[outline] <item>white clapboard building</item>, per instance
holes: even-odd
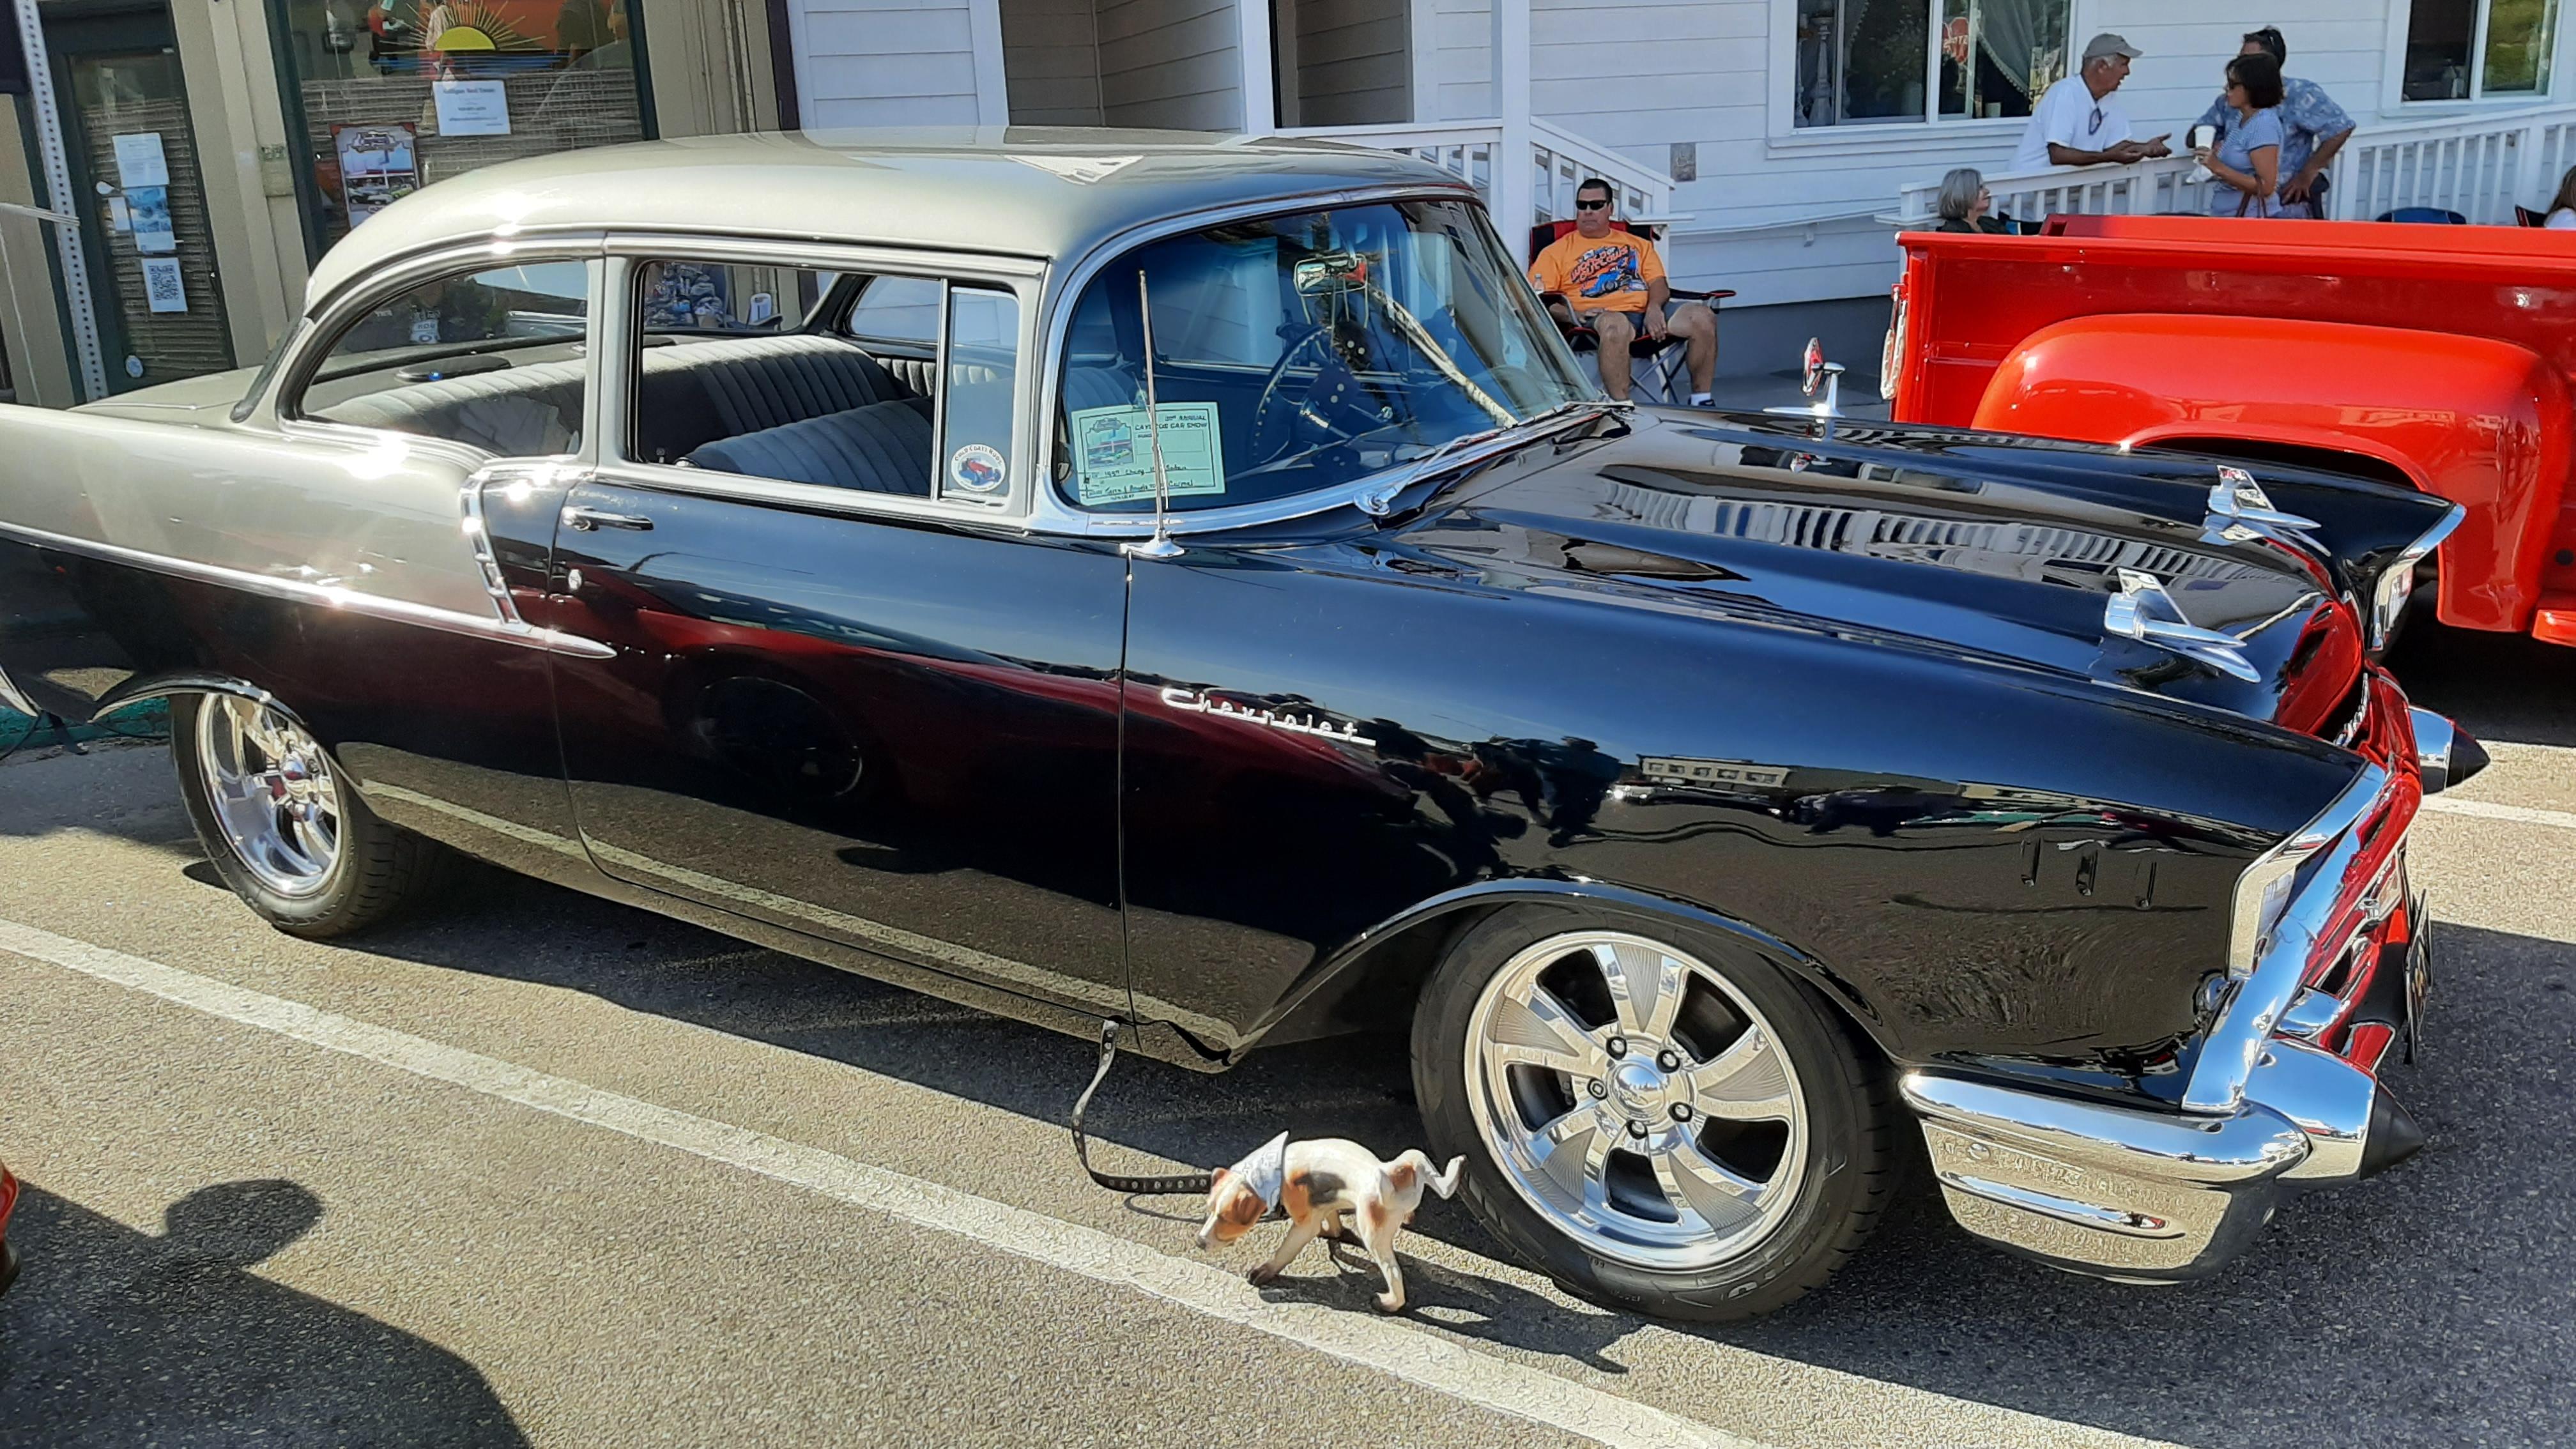
[[[1029,0],[785,0],[798,108],[806,126],[951,123],[1146,126],[1324,135],[1417,152],[1476,179],[1502,219],[1567,215],[1575,179],[1601,173],[1620,185],[1631,213],[1670,219],[1669,262],[1683,285],[1728,287],[1728,370],[1766,370],[1787,331],[1823,328],[1847,350],[1873,346],[1895,269],[1894,228],[1929,211],[1932,185],[1956,164],[1983,168],[2008,211],[2191,209],[2185,161],[2044,177],[2003,177],[2032,100],[2096,31],[2118,31],[2147,52],[2118,98],[2145,133],[2182,130],[2216,94],[2222,65],[2251,25],[2279,25],[2292,49],[2288,73],[2321,82],[2361,127],[2338,164],[2342,216],[2423,204],[2494,222],[2546,201],[2568,161],[2566,131],[2576,112],[2576,0],[2280,0],[2259,12],[2210,0]]]

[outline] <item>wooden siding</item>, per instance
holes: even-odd
[[[1108,125],[1220,130],[1242,128],[1236,6],[1229,0],[1102,0],[1097,13],[1097,40],[1104,119]]]
[[[1000,0],[1010,118],[1015,125],[1104,125],[1096,10],[1093,0]]]
[[[791,0],[791,25],[803,124],[809,127],[975,124],[979,118],[972,14],[969,0]]]
[[[1411,120],[1411,19],[1406,0],[1279,0],[1294,12],[1295,125],[1319,126],[1397,123]]]

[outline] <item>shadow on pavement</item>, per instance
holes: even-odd
[[[1766,1321],[1682,1331],[1829,1368],[2106,1428],[2202,1445],[2308,1444],[2321,1438],[2454,1443],[2469,1424],[2486,1443],[2563,1442],[2568,1412],[2547,1386],[2576,1351],[2566,1286],[2576,1274],[2576,1154],[2551,1150],[2576,1114],[2576,1078],[2556,1069],[2576,1031],[2576,946],[2469,928],[2443,927],[2432,1050],[2422,1068],[2391,1067],[2391,1083],[2433,1135],[2425,1155],[2375,1181],[2294,1200],[2246,1259],[2211,1282],[2166,1290],[2118,1286],[2025,1263],[1966,1237],[1928,1193],[1898,1203],[1870,1246],[1827,1288]],[[496,874],[476,909],[369,938],[370,950],[436,965],[534,980],[908,1081],[1056,1124],[1094,1065],[1090,1045],[716,937],[677,923]],[[1107,1170],[1133,1170],[1121,1146],[1201,1165],[1231,1161],[1275,1131],[1350,1137],[1388,1155],[1422,1141],[1402,1039],[1356,1038],[1272,1049],[1215,1078],[1126,1057],[1092,1108]],[[1617,1344],[1641,1324],[1624,1315],[1571,1311],[1512,1286],[1455,1274],[1407,1256],[1415,1314],[1448,1330],[1620,1373]],[[1355,1259],[1336,1268],[1311,1248],[1274,1291],[1367,1311],[1377,1276]],[[1507,1256],[1456,1204],[1427,1201],[1414,1231],[1494,1258]],[[1136,1198],[1133,1211],[1176,1220],[1168,1246],[1184,1252],[1191,1203]]]
[[[2424,1156],[2375,1181],[2293,1201],[2247,1259],[2207,1283],[2158,1291],[2082,1279],[2012,1258],[1966,1237],[1928,1193],[1894,1207],[1870,1246],[1825,1290],[1762,1322],[1684,1331],[1837,1370],[2078,1422],[2201,1445],[2289,1445],[2334,1438],[2421,1442],[2554,1443],[2576,1438],[2553,1386],[2576,1355],[2576,1153],[2566,1149],[2576,1087],[2563,1062],[2576,1025],[2576,945],[2444,925],[2431,1052],[2421,1069],[2392,1068],[2391,1085],[2432,1134]],[[1091,1045],[514,876],[484,872],[467,905],[368,937],[364,949],[440,967],[537,982],[923,1085],[1039,1121],[1059,1123],[1094,1065]],[[1138,1170],[1122,1147],[1207,1166],[1231,1161],[1276,1131],[1353,1138],[1386,1155],[1423,1143],[1402,1039],[1381,1036],[1275,1048],[1216,1078],[1126,1057],[1092,1108],[1104,1169]],[[76,1282],[172,1284],[187,1274],[167,1239],[139,1237],[38,1191],[21,1210],[30,1274],[0,1306],[0,1441],[31,1384],[54,1414],[136,1414],[149,1375],[86,1362],[70,1344],[134,1338],[144,1368],[168,1363],[174,1384],[221,1358],[189,1322],[154,1315],[145,1290],[43,1286],[65,1258],[109,1261]],[[2418,701],[2455,714],[2484,739],[2576,742],[2576,662],[2531,641],[2412,627],[2397,663]],[[250,1377],[352,1376],[370,1352],[414,1368],[396,1408],[454,1393],[460,1425],[489,1408],[500,1444],[516,1436],[474,1371],[436,1349],[345,1311],[260,1282],[229,1259],[203,1272],[242,1343],[260,1340],[237,1300],[273,1294],[287,1320],[332,1325],[255,1344]],[[1414,1314],[1443,1329],[1617,1373],[1636,1318],[1561,1306],[1507,1284],[1451,1273],[1408,1255]],[[159,751],[108,768],[154,771],[155,780],[87,783],[32,816],[57,821],[91,798],[109,810],[85,826],[166,844],[187,833]],[[1275,1291],[1368,1312],[1375,1272],[1310,1250]],[[1416,1232],[1491,1257],[1508,1257],[1455,1203],[1426,1202]],[[1177,1220],[1149,1240],[1183,1253],[1194,1216],[1186,1199],[1134,1199],[1131,1211]],[[122,1443],[137,1420],[118,1419],[99,1432]],[[42,1249],[56,1232],[93,1250]],[[70,1355],[36,1371],[30,1353]]]
[[[2414,703],[2452,717],[2482,741],[2576,746],[2576,651],[2523,636],[2447,628],[2421,612],[2409,620],[2387,661]]]
[[[143,1234],[30,1185],[10,1225],[24,1260],[23,1275],[0,1309],[0,1444],[53,1446],[234,1443],[519,1446],[527,1442],[480,1373],[453,1353],[360,1313],[266,1280],[249,1270],[307,1233],[323,1212],[321,1200],[293,1181],[250,1180],[203,1187],[169,1206],[161,1235]]]

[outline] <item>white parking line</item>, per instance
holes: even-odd
[[[200,1012],[763,1175],[928,1229],[956,1235],[1086,1278],[1132,1289],[1218,1320],[1251,1329],[1470,1403],[1620,1449],[1687,1445],[1709,1449],[1766,1449],[1759,1442],[1517,1362],[1466,1348],[1417,1326],[1307,1303],[1267,1300],[1232,1271],[1163,1254],[1142,1244],[751,1129],[717,1121],[0,918],[0,950],[149,994]],[[1821,1442],[1852,1443],[1855,1409],[1918,1431],[1928,1419],[1979,1445],[2080,1445],[2105,1449],[2156,1449],[2152,1442],[1704,1342],[1712,1371],[1754,1376],[1782,1393],[1815,1400],[1815,1429]]]
[[[2565,829],[2576,830],[2576,813],[2492,803],[2485,801],[2453,798],[2446,795],[2432,795],[2424,800],[2423,807],[2429,811]]]

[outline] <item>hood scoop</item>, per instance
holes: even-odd
[[[2104,633],[2132,639],[2179,654],[2247,683],[2258,683],[2262,677],[2245,656],[2243,641],[2236,636],[2192,625],[2155,575],[2124,567],[2116,570],[2118,589],[2105,606]]]

